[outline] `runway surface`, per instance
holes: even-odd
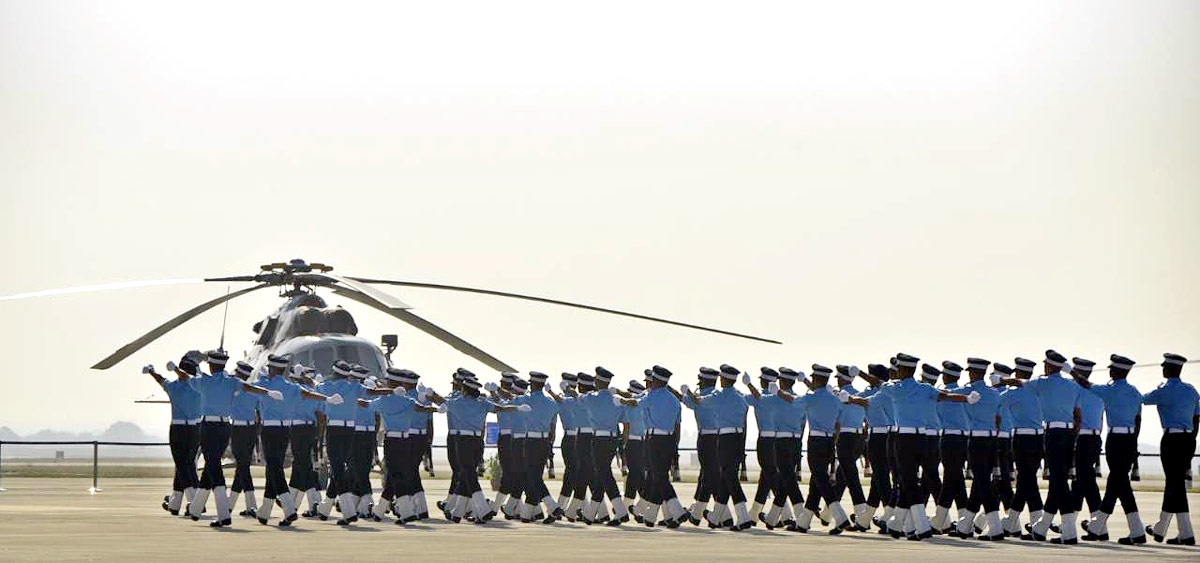
[[[827,562],[919,560],[923,563],[977,561],[1123,561],[1200,561],[1200,548],[1150,543],[1139,547],[1117,546],[1115,539],[1126,534],[1125,519],[1119,512],[1109,521],[1113,542],[1060,546],[1011,540],[999,543],[937,538],[921,542],[896,541],[870,532],[828,536],[818,529],[809,535],[767,530],[761,527],[738,533],[686,526],[677,530],[653,529],[631,523],[617,528],[566,523],[547,525],[494,521],[488,525],[452,524],[438,517],[426,523],[402,527],[386,522],[367,522],[341,529],[331,521],[301,520],[291,529],[260,525],[256,520],[234,516],[233,528],[210,530],[206,520],[196,522],[167,514],[158,506],[170,485],[170,479],[111,479],[101,482],[102,493],[88,494],[89,481],[76,479],[8,478],[2,483],[8,490],[0,493],[0,561],[183,561],[189,563],[243,561],[270,563],[285,561],[333,561],[476,562],[603,561],[607,562],[790,561],[805,559]],[[1151,524],[1157,517],[1162,493],[1138,492],[1143,519]],[[426,480],[430,503],[444,496],[448,480]],[[1193,514],[1200,508],[1200,493],[1189,494]],[[690,497],[692,484],[680,484],[678,491]]]

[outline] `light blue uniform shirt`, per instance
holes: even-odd
[[[984,380],[972,382],[954,392],[961,394],[969,394],[974,391],[980,394],[980,400],[973,405],[965,403],[956,403],[963,407],[965,413],[969,419],[969,430],[976,431],[990,431],[994,434],[997,430],[996,418],[1000,408],[1000,392],[991,387]]]
[[[554,426],[556,417],[561,409],[560,405],[552,399],[542,390],[531,390],[529,394],[522,397],[520,404],[528,405],[532,410],[527,413],[522,413],[525,424],[525,431],[534,432],[549,433]]]
[[[411,426],[411,419],[419,412],[414,409],[418,404],[415,399],[406,395],[397,396],[393,394],[380,397],[374,401],[375,410],[381,414],[387,431],[407,431]]]
[[[775,414],[776,432],[789,432],[796,435],[798,439],[803,432],[806,424],[807,412],[807,404],[802,400],[804,396],[798,396],[791,402],[781,399],[782,403]],[[797,390],[793,387],[793,392]]]
[[[893,406],[895,425],[899,427],[905,427],[922,428],[925,423],[930,410],[935,410],[940,392],[932,386],[918,382],[911,378],[905,378],[889,385],[884,385],[876,396],[884,396],[890,398]]]
[[[806,410],[810,432],[817,431],[833,434],[843,406],[838,397],[834,395],[828,387],[822,387],[811,391],[796,400],[803,403]]]
[[[1098,396],[1085,390],[1079,397],[1080,422],[1079,429],[1084,430],[1101,430],[1103,427],[1103,418],[1105,407],[1103,400]]]
[[[682,404],[692,410],[693,410],[697,425],[700,430],[718,430],[719,426],[717,418],[717,407],[716,403],[706,399],[714,394],[718,391],[715,386],[696,389],[693,393],[702,399],[698,404],[692,400],[689,396],[685,395]]]
[[[1200,397],[1194,387],[1182,381],[1178,378],[1171,378],[1154,390],[1144,396],[1143,404],[1157,405],[1160,420],[1164,429],[1180,429],[1191,431],[1193,418],[1200,413]]]
[[[839,415],[838,422],[842,431],[856,430],[861,431],[866,415],[866,408],[859,405],[847,403],[842,405]],[[858,396],[860,392],[851,385],[839,386],[839,390],[848,392],[851,396]]]
[[[366,398],[365,387],[358,382],[344,377],[323,382],[316,390],[320,393],[327,396],[339,394],[343,397],[344,402],[339,405],[326,405],[325,412],[328,420],[345,421],[352,422],[356,420],[359,408],[356,403],[358,398]]]
[[[594,431],[607,431],[616,434],[619,430],[619,423],[622,417],[623,407],[615,405],[613,401],[613,393],[606,389],[588,393],[584,398],[584,405],[587,411],[590,424]]]
[[[704,402],[715,401],[718,428],[739,428],[744,430],[744,426],[749,406],[744,396],[735,387],[729,387],[720,390],[711,397],[704,400]]]
[[[1001,400],[998,406],[998,413],[1000,417],[998,428],[999,432],[1007,432],[1011,434],[1014,428],[1012,420],[1012,414],[1008,406],[1003,403],[1003,391],[998,390]]]
[[[646,432],[645,409],[641,401],[647,393],[643,392],[634,395],[634,399],[638,401],[637,406],[625,406],[623,410],[623,421],[628,424],[629,436],[645,436]]]
[[[498,411],[499,405],[480,396],[476,397],[470,397],[463,395],[452,400],[446,400],[448,426],[449,430],[456,431],[482,432],[486,421],[487,414]]]
[[[763,432],[774,432],[778,430],[778,411],[780,410],[781,404],[785,402],[782,398],[773,393],[762,393],[760,398],[754,398],[752,394],[745,397],[746,402],[755,409],[755,416],[758,430],[760,434]]]
[[[1001,393],[1001,408],[1006,408],[1010,412],[1013,429],[1031,429],[1042,430],[1044,423],[1040,399],[1032,390],[1024,387],[1014,386]]]
[[[201,416],[219,416],[226,417],[230,416],[234,393],[244,388],[241,380],[228,374],[224,371],[219,371],[212,374],[188,379],[194,389],[200,393],[201,399]]]
[[[1115,427],[1134,428],[1142,407],[1142,394],[1124,379],[1120,379],[1101,385],[1094,385],[1088,390],[1099,398],[1104,402],[1109,427]]]
[[[279,401],[270,398],[260,401],[260,410],[261,418],[265,421],[290,421],[293,417],[293,413],[296,407],[295,403],[302,401],[301,391],[300,387],[289,381],[282,375],[271,377],[266,377],[260,380],[257,385],[266,389],[278,391],[283,395],[283,400]]]
[[[199,392],[190,385],[191,379],[184,381],[178,380],[165,380],[160,384],[169,397],[171,408],[171,419],[177,420],[193,421],[201,416],[200,411],[201,396]]]
[[[1060,372],[1031,380],[1025,384],[1026,388],[1033,392],[1038,398],[1042,408],[1042,414],[1047,424],[1054,422],[1062,422],[1072,426],[1074,422],[1074,411],[1079,405],[1079,399],[1084,389],[1071,379],[1064,378]]]
[[[517,431],[515,427],[520,414],[518,411],[507,411],[503,412],[498,412],[496,417],[498,428],[504,433],[511,433]],[[511,401],[502,399],[494,403],[497,405],[506,405]]]
[[[865,398],[870,400],[870,404],[866,409],[866,418],[868,425],[872,428],[887,428],[893,425],[893,408],[890,398],[879,394],[880,387],[871,387],[858,394],[859,398]]]
[[[364,427],[369,431],[374,431],[376,427],[377,399],[369,399],[370,405],[365,407],[358,406],[356,401],[357,410],[355,421],[356,431],[363,431],[360,427]]]
[[[559,418],[564,430],[577,430],[580,428],[579,419],[579,408],[580,410],[579,398],[564,396],[560,407]]]
[[[923,423],[920,425],[927,430],[940,430],[942,426],[940,418],[938,414],[938,402],[936,399],[931,403],[924,404],[921,408],[923,409]],[[921,385],[925,385],[936,391],[937,389],[935,386],[927,383],[917,382]]]
[[[325,403],[305,400],[300,400],[296,405],[293,417],[293,421],[298,420],[302,420],[306,423],[315,424],[317,420],[316,412],[321,410]],[[305,385],[296,383],[303,390],[313,391],[312,389]]]
[[[258,394],[251,393],[243,389],[236,392],[233,398],[232,404],[231,415],[232,419],[236,421],[254,422],[261,398]],[[265,400],[273,400],[268,398]]]
[[[968,418],[967,412],[963,403],[948,401],[939,401],[936,405],[938,416],[941,423],[941,429],[946,430],[973,430],[972,425]],[[951,393],[966,393],[970,390],[964,390],[955,383],[946,385],[944,391]]]
[[[680,421],[681,409],[679,400],[666,388],[649,389],[639,403],[644,410],[646,427],[647,431],[654,430],[673,432]]]

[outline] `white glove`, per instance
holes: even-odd
[[[149,374],[153,372],[154,368],[152,364],[148,364],[142,368],[142,373],[145,374]]]
[[[967,397],[968,404],[974,405],[981,399],[981,395],[976,391],[972,391]]]
[[[690,390],[688,385],[685,384],[681,386],[680,390],[681,394],[682,394],[686,395],[690,393]]]
[[[495,392],[498,390],[498,386],[493,382],[489,382],[484,385],[485,390],[486,390],[490,392]]]
[[[326,402],[332,405],[341,405],[344,401],[343,397],[339,394],[335,394],[327,397]]]
[[[530,412],[532,411],[532,407],[526,404],[522,404],[517,406],[517,410],[520,412]]]
[[[168,371],[173,372],[177,371],[177,365],[173,361],[169,361],[166,366]]]
[[[290,371],[295,376],[300,376],[304,375],[306,367],[300,364],[295,364],[297,365],[293,365]]]
[[[443,413],[443,414],[447,412],[447,407],[443,404],[438,407],[437,412],[439,413]]]
[[[843,403],[849,403],[850,397],[849,392],[842,390],[838,390],[837,394],[839,401]]]
[[[417,402],[425,402],[428,397],[430,390],[428,389],[418,389],[417,396]]]
[[[768,390],[771,393],[777,393],[780,389],[778,383],[773,381],[769,383]]]
[[[621,406],[622,404],[622,400],[619,396],[615,395],[612,396],[612,401],[615,406]]]
[[[559,385],[560,390],[564,392],[565,392],[571,387],[570,384],[566,381],[561,381]]]
[[[1002,377],[999,373],[993,372],[989,377],[989,381],[991,386],[999,385],[1002,381]]]
[[[419,382],[416,388],[418,392],[426,392],[430,389],[424,385],[425,384]]]
[[[406,394],[407,390],[402,387],[397,387],[393,389],[392,394],[398,396],[402,396]]]
[[[268,390],[267,395],[274,400],[279,401],[283,401],[284,397],[281,391],[275,390]]]
[[[749,374],[743,374],[742,378],[742,382],[747,386],[751,386],[752,384],[752,380]]]
[[[848,372],[851,377],[857,377],[861,374],[861,370],[856,366],[849,366]]]

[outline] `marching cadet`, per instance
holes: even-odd
[[[1085,500],[1091,515],[1081,523],[1086,531],[1088,520],[1097,518],[1102,500],[1096,480],[1096,466],[1099,461],[1101,446],[1100,434],[1103,428],[1104,402],[1098,395],[1088,392],[1080,394],[1078,410],[1078,421],[1074,460],[1075,474],[1071,484],[1071,497],[1075,512],[1081,512]],[[1085,389],[1090,387],[1089,378],[1095,365],[1093,361],[1078,357],[1071,359],[1072,367],[1070,372],[1075,382]],[[1097,538],[1085,534],[1084,540],[1094,540]]]
[[[862,405],[848,404],[841,407],[838,417],[838,428],[835,443],[841,485],[835,490],[834,497],[840,501],[844,489],[848,489],[854,509],[849,529],[865,532],[870,523],[869,510],[862,488],[856,463],[863,450],[862,433],[867,411]],[[851,385],[860,372],[858,366],[836,365],[838,390],[856,396],[861,394]]]
[[[1200,397],[1194,387],[1182,381],[1180,377],[1183,365],[1188,361],[1181,355],[1166,353],[1162,365],[1162,372],[1166,382],[1143,397],[1143,404],[1156,405],[1163,430],[1163,435],[1160,442],[1160,454],[1165,476],[1162,510],[1158,522],[1145,530],[1158,542],[1162,542],[1173,514],[1177,522],[1178,536],[1168,540],[1168,544],[1183,545],[1196,545],[1190,517],[1185,481],[1187,471],[1196,449],[1197,430],[1200,426]]]
[[[520,399],[517,404],[529,407],[529,411],[523,413],[525,432],[523,451],[525,456],[523,473],[526,481],[523,487],[525,501],[520,510],[522,521],[529,522],[533,520],[535,515],[541,512],[540,505],[545,505],[547,516],[541,521],[547,524],[552,523],[562,516],[563,511],[555,500],[550,494],[542,477],[546,461],[552,449],[550,434],[560,410],[560,397],[546,386],[548,375],[533,370],[529,374],[530,392]]]
[[[597,365],[595,376],[596,391],[585,397],[584,402],[593,429],[592,450],[592,494],[589,505],[585,505],[584,514],[585,522],[606,522],[611,526],[617,526],[630,520],[629,513],[611,470],[611,465],[615,454],[619,432],[619,422],[623,411],[614,389],[610,389],[611,380],[614,375],[607,369]],[[606,496],[613,507],[613,517],[609,520],[608,511],[605,505]]]
[[[803,404],[809,429],[807,447],[810,475],[808,499],[803,510],[796,514],[796,526],[802,534],[810,529],[812,519],[820,510],[820,501],[825,500],[835,523],[828,533],[834,536],[849,526],[848,517],[835,496],[835,492],[829,473],[829,467],[835,455],[836,428],[843,405],[842,393],[835,394],[827,385],[832,372],[830,368],[817,364],[812,364],[813,388],[806,394],[795,399]],[[845,393],[848,402],[849,393]]]
[[[777,498],[782,496],[779,480],[779,466],[776,454],[777,413],[784,401],[777,395],[778,385],[778,372],[769,367],[761,367],[760,372],[760,382],[765,392],[760,392],[753,384],[748,374],[743,376],[743,381],[749,390],[748,404],[754,407],[758,433],[756,450],[760,473],[750,514],[767,525],[768,529],[773,529],[774,524],[767,520],[763,510],[772,494]]]
[[[1012,452],[1015,459],[1017,472],[1017,486],[1008,515],[1010,520],[1008,530],[1021,531],[1020,515],[1028,507],[1031,523],[1041,520],[1045,513],[1037,478],[1042,461],[1044,422],[1041,403],[1037,395],[1017,382],[1029,381],[1036,366],[1034,361],[1019,357],[1014,360],[1013,378],[1003,378],[1002,383],[1010,387],[1001,393],[1001,409],[1010,413],[1013,427]],[[1023,534],[1022,539],[1035,539],[1032,535]]]
[[[938,534],[950,533],[954,537],[960,533],[954,529],[955,522],[959,521],[969,513],[967,505],[968,497],[965,485],[963,470],[967,458],[970,435],[970,424],[965,407],[962,403],[948,402],[939,402],[936,406],[939,420],[941,424],[940,455],[943,471],[943,483],[936,501],[935,515],[931,522],[932,529]],[[961,376],[962,366],[952,361],[943,361],[941,369],[943,389],[948,392],[962,392],[958,382]],[[951,505],[957,506],[958,518],[951,518]],[[925,364],[922,369],[937,369]],[[981,476],[973,480],[977,483],[983,478]]]
[[[337,394],[327,396],[323,394],[303,390],[283,376],[291,364],[290,356],[269,355],[266,377],[259,382],[259,387],[265,388],[274,401],[265,401],[260,404],[262,427],[263,454],[266,465],[266,482],[263,503],[257,514],[260,524],[267,525],[277,499],[285,513],[278,526],[285,527],[289,526],[297,519],[295,499],[291,496],[284,474],[283,466],[289,438],[288,431],[297,403],[306,400],[324,401],[331,405],[343,404],[342,396]]]
[[[1013,441],[1012,437],[1014,428],[1011,413],[1003,401],[1003,395],[1010,387],[1003,383],[1004,379],[1013,377],[1012,367],[1002,364],[996,363],[991,365],[993,371],[989,379],[993,387],[1001,396],[1001,401],[998,407],[997,435],[995,440],[996,450],[996,468],[993,472],[993,487],[1005,513],[1002,524],[1006,537],[1020,536],[1019,513],[1014,508],[1014,491],[1012,486],[1013,472],[1013,457],[1012,453]]]
[[[350,514],[351,508],[349,495],[353,485],[353,475],[351,463],[355,431],[354,427],[358,409],[357,400],[363,397],[366,390],[357,379],[353,377],[351,365],[343,360],[338,360],[332,364],[332,375],[317,388],[317,392],[328,395],[337,395],[345,398],[344,402],[326,407],[326,455],[329,463],[330,479],[325,492],[327,496],[318,507],[319,518],[326,521],[331,514],[335,498],[343,515]]]
[[[707,367],[700,367],[698,374],[697,389],[692,393],[685,393],[681,404],[693,411],[696,424],[698,428],[697,447],[697,457],[700,468],[694,495],[694,501],[689,510],[689,519],[693,525],[699,525],[709,512],[708,505],[719,486],[720,471],[718,461],[717,443],[719,427],[717,419],[716,403],[703,400],[718,391],[716,385],[719,374],[717,370]],[[697,399],[693,400],[693,394]]]
[[[520,496],[513,490],[517,488],[517,478],[520,472],[518,467],[521,458],[513,443],[514,424],[519,420],[514,410],[497,413],[497,425],[499,429],[499,435],[497,443],[497,457],[501,472],[500,483],[493,503],[498,511],[508,520],[516,519],[518,516],[514,511]],[[501,374],[501,382],[494,392],[495,383],[488,383],[484,388],[492,395],[491,400],[500,405],[508,404],[514,391],[515,374],[506,372]],[[505,395],[500,395],[501,390]]]
[[[407,445],[411,450],[411,455],[401,458],[411,465],[406,474],[409,481],[409,488],[407,492],[412,504],[412,514],[408,516],[408,521],[426,520],[429,516],[427,502],[420,471],[422,461],[430,446],[432,421],[432,413],[437,411],[428,398],[437,394],[419,382],[420,375],[410,370],[405,371],[398,383],[406,396],[415,400],[422,408],[415,409],[413,414],[408,419],[409,425],[406,430]]]
[[[209,524],[214,527],[231,526],[229,500],[227,496],[221,459],[229,444],[230,434],[230,417],[234,394],[240,391],[264,395],[269,394],[266,389],[245,382],[228,374],[224,369],[229,356],[220,350],[207,353],[211,375],[199,374],[188,382],[199,392],[201,406],[200,441],[205,463],[197,492],[189,508],[189,513],[193,520],[198,520],[211,490],[215,498],[217,507],[217,519]]]
[[[941,422],[938,416],[937,403],[927,404],[922,429],[922,450],[920,458],[920,478],[923,506],[931,499],[936,499],[940,492],[942,485],[939,475],[940,457],[940,440]],[[923,383],[935,388],[941,374],[939,369],[924,363],[921,375]],[[928,520],[926,515],[922,520]]]
[[[574,391],[578,383],[576,374],[564,371],[561,376],[560,388],[564,394],[560,403],[559,418],[563,428],[563,435],[560,440],[560,450],[563,457],[564,467],[560,492],[557,504],[564,509],[564,516],[573,521],[574,516],[581,506],[582,500],[574,497],[574,489],[578,472],[577,438],[580,425],[579,421],[577,393]]]
[[[1130,482],[1130,471],[1137,456],[1136,432],[1141,422],[1142,394],[1126,381],[1135,361],[1115,353],[1110,357],[1109,374],[1112,381],[1102,385],[1082,384],[1089,392],[1102,400],[1108,422],[1108,432],[1104,448],[1108,471],[1107,482],[1098,513],[1082,524],[1085,531],[1084,540],[1095,541],[1108,541],[1107,521],[1119,500],[1126,515],[1130,536],[1119,539],[1119,543],[1126,545],[1146,544],[1145,527],[1140,518],[1136,501]]]
[[[679,397],[667,385],[672,373],[664,367],[656,365],[651,368],[652,378],[647,392],[640,398],[613,398],[628,406],[641,406],[645,415],[647,459],[648,463],[646,493],[647,504],[642,515],[644,524],[649,527],[655,526],[660,509],[664,512],[664,523],[676,528],[688,514],[680,502],[670,480],[669,470],[677,452],[677,445],[674,434],[680,422],[681,409]],[[685,385],[681,394],[689,394]]]
[[[474,520],[478,525],[488,522],[495,514],[484,497],[475,470],[482,461],[483,449],[482,434],[488,413],[513,412],[527,412],[531,410],[528,405],[501,405],[487,399],[480,394],[481,385],[475,378],[463,378],[463,394],[450,400],[441,400],[439,412],[446,412],[450,435],[460,437],[456,442],[456,467],[451,469],[460,476],[456,481],[458,485],[447,505],[450,521],[458,523],[470,512],[474,514]],[[435,404],[439,401],[439,397],[433,396]]]
[[[347,525],[355,521],[360,517],[370,517],[373,491],[370,474],[377,451],[377,413],[373,399],[364,406],[362,402],[356,401],[355,430],[350,465],[353,484],[350,490],[349,514],[343,508],[343,517],[338,521],[338,525]],[[358,365],[352,365],[351,376],[359,380],[366,390],[372,389],[375,385],[374,379],[368,379],[369,373],[365,367]]]
[[[717,515],[710,514],[710,526],[714,525],[732,530],[743,530],[755,525],[745,505],[746,498],[739,479],[739,471],[744,452],[745,437],[744,428],[748,407],[745,396],[734,387],[740,372],[737,368],[723,363],[720,367],[721,389],[706,400],[716,401],[717,421],[719,427],[717,440],[719,476],[717,495]],[[730,514],[728,506],[732,502],[735,514]]]
[[[1083,389],[1072,380],[1064,378],[1061,372],[1067,361],[1064,356],[1053,350],[1047,350],[1044,362],[1045,376],[1034,380],[1012,379],[1004,383],[1023,386],[1038,399],[1046,425],[1044,453],[1049,474],[1049,488],[1043,515],[1028,528],[1029,533],[1022,536],[1023,540],[1044,541],[1055,513],[1062,514],[1061,537],[1055,539],[1054,543],[1067,544],[1077,544],[1076,517],[1071,501],[1067,469],[1067,460],[1073,453],[1075,415]]]
[[[980,533],[979,539],[986,541],[1000,541],[1006,538],[999,510],[999,500],[991,483],[995,458],[995,439],[1001,394],[984,380],[990,361],[978,358],[969,358],[967,367],[970,381],[966,386],[957,390],[961,393],[965,392],[979,398],[963,407],[969,420],[969,462],[973,476],[971,491],[965,514],[960,515],[957,531],[959,537],[969,537],[974,530],[975,515],[982,508],[987,526],[986,531]]]
[[[581,372],[577,374],[577,396],[574,401],[575,415],[580,426],[576,438],[576,466],[573,495],[575,508],[567,511],[567,521],[591,522],[586,509],[590,500],[587,493],[593,479],[592,474],[594,470],[593,455],[594,430],[587,405],[590,395],[595,389],[595,381],[592,375]]]
[[[245,509],[238,515],[246,517],[256,517],[257,503],[252,475],[250,470],[253,459],[253,454],[259,435],[257,417],[260,399],[257,394],[240,390],[235,393],[232,403],[231,416],[231,435],[230,446],[235,462],[235,474],[230,490],[232,494],[229,503],[231,511],[236,507],[239,494],[245,496]],[[240,360],[236,365],[234,376],[247,383],[253,372],[253,366]]]
[[[289,430],[289,436],[293,461],[289,484],[289,488],[299,510],[305,497],[310,501],[310,510],[303,513],[303,517],[318,517],[317,507],[321,498],[316,489],[317,481],[313,463],[313,449],[317,439],[317,413],[322,403],[298,403]],[[308,375],[306,366],[296,364],[287,374],[288,379],[305,390],[314,391],[313,380]]]
[[[418,493],[420,455],[423,450],[424,434],[414,432],[414,427],[425,430],[423,418],[416,415],[436,412],[437,408],[425,404],[428,390],[415,388],[420,375],[407,369],[387,368],[383,383],[367,393],[371,395],[383,395],[374,402],[374,409],[380,413],[386,427],[384,450],[384,465],[388,473],[379,503],[372,508],[372,518],[380,522],[390,509],[397,515],[396,524],[402,525],[419,519],[415,498]]]
[[[188,360],[176,371],[176,380],[168,380],[157,373],[152,365],[147,365],[142,370],[144,374],[148,374],[161,386],[168,396],[171,407],[171,421],[169,431],[169,443],[174,466],[174,477],[171,495],[162,504],[163,509],[174,515],[178,515],[185,498],[192,499],[199,484],[195,461],[199,440],[198,425],[200,421],[200,395],[189,382],[196,370],[196,364]]]
[[[805,375],[785,366],[778,369],[780,389],[775,394],[784,401],[780,405],[775,418],[776,432],[775,441],[779,489],[773,502],[764,519],[769,528],[783,526],[789,531],[800,532],[801,530],[796,524],[794,515],[803,511],[804,499],[796,472],[800,461],[801,441],[807,421],[807,407],[804,401],[796,400],[798,393],[795,387],[797,382],[805,383]]]
[[[893,423],[892,414],[892,406],[889,399],[881,397],[877,400],[873,400],[866,409],[866,420],[869,430],[867,441],[868,458],[873,469],[870,487],[867,497],[867,506],[866,519],[855,514],[855,523],[860,529],[867,530],[872,523],[876,523],[875,514],[881,503],[886,503],[890,497],[892,485],[890,477],[891,473],[887,446],[889,431]],[[858,396],[870,399],[878,393],[882,384],[888,380],[888,369],[880,364],[868,364],[868,374],[874,382]],[[890,515],[889,509],[885,507],[884,520]]]
[[[636,405],[629,406],[624,412],[624,424],[623,435],[626,465],[628,469],[624,488],[625,502],[638,523],[644,522],[641,514],[646,507],[646,464],[647,454],[644,447],[646,437],[645,412],[639,401]],[[645,396],[646,384],[636,380],[630,380],[628,388],[629,398],[637,401]],[[651,370],[647,369],[645,375],[647,382],[651,377]]]
[[[460,367],[452,375],[452,390],[444,400],[450,400],[460,396],[464,387],[463,382],[466,378],[475,379],[474,374],[465,369]],[[449,520],[449,511],[448,506],[454,491],[458,489],[457,476],[452,472],[451,479],[446,498],[436,503],[437,508],[443,512]],[[451,467],[457,467],[456,454],[456,442],[459,436],[447,435],[446,444],[446,453],[448,462]],[[497,507],[493,506],[491,510],[495,511]]]
[[[913,379],[920,358],[901,353],[896,356],[897,382],[883,387],[872,398],[852,397],[847,393],[838,395],[844,401],[869,406],[870,402],[881,397],[889,397],[895,410],[894,415],[897,427],[896,450],[900,481],[900,497],[894,523],[888,523],[889,534],[897,538],[905,536],[911,541],[918,541],[931,537],[933,533],[924,509],[923,492],[918,479],[918,472],[924,436],[920,425],[927,421],[930,409],[937,401],[944,400],[973,404],[981,398],[976,391],[967,395],[947,393]]]

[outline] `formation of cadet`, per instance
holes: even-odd
[[[337,361],[328,380],[284,356],[271,356],[260,373],[241,361],[230,376],[224,352],[191,353],[169,368],[177,377],[168,381],[148,365],[143,371],[155,378],[171,398],[171,449],[176,468],[172,491],[162,508],[198,520],[211,493],[218,513],[211,527],[228,526],[239,494],[245,498],[243,514],[267,524],[276,505],[283,509],[278,525],[289,526],[301,516],[327,520],[336,506],[343,526],[362,518],[380,521],[393,515],[400,525],[430,517],[418,469],[430,442],[431,415],[445,413],[448,422],[447,455],[453,472],[448,497],[435,504],[448,521],[484,524],[495,517],[550,524],[560,519],[617,527],[630,521],[672,528],[688,523],[738,531],[757,526],[809,533],[816,518],[832,534],[870,530],[915,542],[938,534],[991,541],[1012,537],[1063,544],[1109,540],[1107,521],[1120,501],[1131,531],[1122,545],[1165,540],[1172,520],[1179,531],[1168,543],[1195,545],[1184,484],[1200,424],[1200,395],[1179,377],[1186,358],[1167,353],[1161,366],[1166,382],[1145,396],[1126,381],[1135,361],[1112,354],[1107,384],[1090,381],[1096,363],[1047,350],[1039,377],[1036,362],[1016,357],[1013,367],[978,358],[932,365],[906,353],[869,367],[811,365],[811,376],[789,368],[761,368],[758,382],[731,365],[699,369],[696,388],[670,386],[671,371],[656,365],[623,390],[612,387],[613,373],[601,366],[590,373],[563,373],[556,393],[545,373],[503,374],[499,384],[482,382],[466,368],[455,371],[451,392],[444,397],[423,385],[415,371],[393,368],[374,378],[362,367]],[[1163,428],[1161,453],[1166,482],[1161,516],[1149,527],[1141,521],[1129,478],[1136,459],[1142,405],[1156,405]],[[671,484],[683,406],[695,414],[700,471],[692,504],[686,509]],[[493,500],[486,499],[476,471],[483,461],[485,425],[489,412],[497,416],[499,480]],[[738,474],[746,449],[746,424],[751,407],[758,425],[755,449],[760,470],[750,508]],[[557,422],[563,426],[560,447],[566,467],[556,500],[542,478]],[[260,434],[267,475],[262,505],[258,505],[249,468]],[[331,477],[323,499],[312,461],[322,428]],[[384,438],[382,497],[375,503],[370,479],[380,430]],[[227,493],[220,459],[230,444],[236,462],[232,498]],[[623,445],[627,474],[623,494],[611,468],[618,445]],[[873,469],[868,492],[861,487],[856,461],[865,452]],[[805,435],[809,479],[807,500],[801,490],[798,469]],[[1095,472],[1102,448],[1110,470],[1101,496]],[[1049,491],[1043,500],[1036,478],[1043,461],[1048,471]],[[288,447],[292,453],[291,481],[283,479]],[[196,475],[197,446],[205,461],[199,480]],[[848,492],[852,513],[841,505]],[[1076,521],[1086,502],[1088,515]],[[297,514],[306,499],[310,510]]]

